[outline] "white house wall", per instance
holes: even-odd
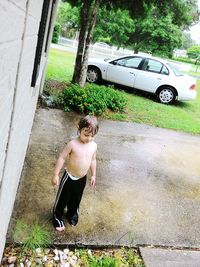
[[[31,82],[37,42],[37,37],[42,9],[43,1],[29,0],[1,0],[0,3],[0,90],[0,258],[1,260],[3,250],[5,243],[7,229],[12,211],[18,185],[21,173],[30,135],[36,107],[39,91],[40,82],[47,61],[43,57],[40,66],[40,74],[35,88],[31,88]]]
[[[13,105],[13,99],[17,68],[18,64],[18,59],[20,51],[20,42],[16,41],[6,44],[0,44],[0,63],[1,61],[0,68],[0,141],[1,139],[0,146],[0,181],[1,183],[3,172],[4,162],[5,158],[5,154],[7,143],[10,123]],[[6,52],[9,51],[9,53]]]

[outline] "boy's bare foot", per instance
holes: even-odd
[[[65,230],[65,226],[63,220],[61,219],[53,218],[53,223],[54,227],[57,231],[61,232]]]
[[[61,227],[56,227],[55,229],[59,232],[61,232],[65,230],[65,226]]]

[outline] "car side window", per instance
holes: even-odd
[[[166,66],[163,65],[162,69],[161,70],[161,74],[168,75],[169,75],[169,72]]]
[[[143,65],[142,69],[149,72],[159,73],[161,74],[168,75],[169,73],[169,72],[166,66],[164,66],[161,62],[151,59],[146,59]]]
[[[138,67],[142,60],[142,58],[138,57],[128,57],[130,58],[126,57],[128,58],[123,58],[116,61],[116,65],[122,66],[130,68],[138,68]]]

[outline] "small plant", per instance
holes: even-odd
[[[120,266],[120,262],[116,259],[110,256],[101,256],[97,257],[90,257],[89,260],[89,266],[94,267],[116,267]]]
[[[81,257],[82,263],[83,263],[85,267],[119,267],[121,262],[118,258],[113,257],[109,255],[106,255],[102,254],[96,255],[88,254],[87,251],[83,250],[84,251],[79,251],[77,255]]]
[[[35,250],[37,248],[43,248],[48,247],[51,242],[51,234],[46,230],[44,226],[39,224],[37,220],[30,226],[21,220],[18,220],[16,224],[16,226],[14,234],[14,241],[19,240],[23,245],[22,244],[23,249],[31,250]]]
[[[108,109],[115,111],[123,111],[127,103],[125,96],[119,91],[113,89],[112,87],[100,86],[93,84],[85,84],[87,85],[83,88],[78,85],[73,85],[63,91],[63,101],[62,101],[65,111],[75,110],[81,113],[97,115],[101,115]]]
[[[129,248],[130,249],[124,249],[124,258],[123,256],[124,262],[128,263],[128,265],[126,266],[135,267],[144,267],[143,261],[142,260],[139,256],[133,249]]]
[[[129,246],[130,247],[133,245],[134,241],[134,237],[133,233],[129,232],[128,234]]]

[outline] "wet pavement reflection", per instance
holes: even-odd
[[[80,116],[74,113],[67,113],[54,109],[37,109],[31,137],[13,213],[8,233],[8,240],[12,238],[10,233],[15,226],[16,220],[22,219],[28,224],[37,219],[54,233],[54,243],[67,244],[112,245],[127,245],[148,244],[174,246],[195,247],[200,246],[200,137],[169,130],[156,128],[140,124],[104,120],[100,119],[100,130],[96,139],[98,145],[97,164],[97,184],[94,190],[89,187],[89,181],[84,193],[80,209],[80,218],[78,226],[74,229],[66,223],[66,231],[62,233],[56,233],[51,224],[51,213],[56,193],[51,184],[51,178],[56,160],[65,143],[76,134],[76,125]]]

